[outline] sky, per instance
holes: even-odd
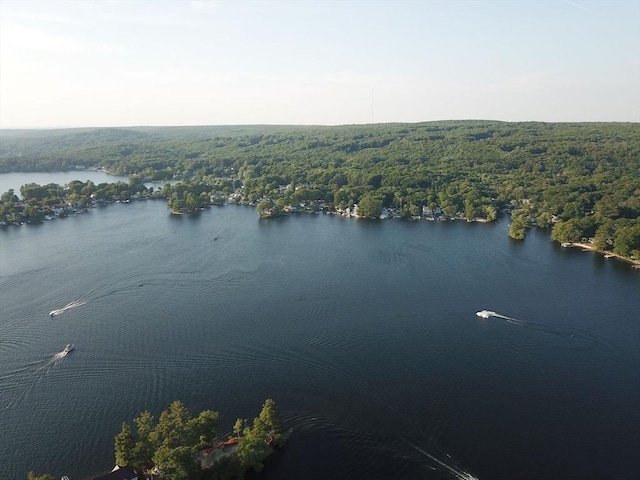
[[[607,121],[640,122],[640,0],[618,1],[557,0],[511,1],[329,1],[113,1],[0,0],[0,128],[52,128],[160,125],[309,124],[328,125],[468,119],[560,122]]]

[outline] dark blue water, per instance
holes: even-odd
[[[0,474],[0,478],[23,479],[29,469],[82,480],[113,468],[113,438],[122,423],[146,408],[157,414],[178,398],[195,412],[208,408],[221,412],[221,431],[230,430],[235,419],[256,416],[265,398],[274,399],[293,434],[283,455],[272,462],[264,475],[269,479],[457,479],[627,479],[640,477],[640,272],[618,261],[553,245],[543,232],[531,232],[523,244],[508,240],[506,220],[488,226],[455,222],[372,222],[328,216],[298,216],[260,222],[253,208],[232,206],[210,209],[196,216],[172,217],[162,202],[141,202],[105,207],[73,218],[0,230]],[[477,318],[475,311],[489,309],[517,320]],[[75,301],[80,305],[50,319],[48,312]],[[61,360],[53,357],[71,342],[77,349]]]

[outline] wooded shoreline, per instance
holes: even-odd
[[[392,218],[422,218],[439,209],[442,217],[494,220],[499,210],[507,209],[513,218],[509,236],[522,240],[530,227],[551,228],[551,237],[558,242],[577,242],[584,238],[594,238],[595,248],[629,259],[640,259],[640,186],[637,181],[640,168],[640,123],[559,123],[475,121],[445,121],[410,124],[355,125],[332,127],[277,126],[118,128],[19,132],[1,131],[0,172],[94,168],[130,177],[129,184],[122,183],[115,188],[75,183],[69,187],[72,203],[87,204],[92,194],[97,199],[165,198],[169,209],[176,213],[189,213],[216,203],[244,203],[258,206],[258,213],[266,217],[302,211],[335,211],[358,217],[379,218],[387,211],[393,211]],[[0,211],[0,221],[13,222],[17,205],[4,195]],[[52,194],[31,186],[22,194],[26,201],[41,201]],[[144,186],[145,181],[168,181],[160,192],[149,193]],[[39,214],[30,203],[31,217]]]
[[[580,248],[584,250],[596,253],[602,255],[606,258],[614,258],[634,265],[634,269],[636,266],[640,266],[640,260],[636,259],[627,258],[623,256],[614,253],[610,251],[600,250],[595,247],[592,243],[572,242],[569,248],[574,247]]]

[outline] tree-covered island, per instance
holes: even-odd
[[[250,470],[261,471],[264,461],[275,449],[283,446],[286,440],[281,421],[273,400],[267,398],[258,417],[249,426],[242,418],[236,421],[233,434],[221,441],[217,434],[219,413],[209,410],[202,411],[197,417],[192,417],[187,408],[179,401],[175,401],[159,415],[157,422],[147,410],[135,418],[132,425],[123,422],[120,433],[115,436],[115,465],[132,467],[137,473],[147,475],[154,474],[165,480],[209,479],[214,480],[241,478]]]
[[[0,200],[0,221],[5,224],[42,220],[57,206],[59,216],[104,202],[163,198],[173,213],[188,213],[216,203],[243,203],[255,206],[263,219],[296,212],[333,212],[356,217],[378,218],[495,220],[500,211],[511,213],[510,237],[522,240],[531,226],[551,229],[551,237],[561,243],[585,242],[597,249],[639,261],[640,248],[640,125],[635,123],[512,123],[488,121],[449,121],[412,124],[392,124],[327,127],[277,126],[127,128],[0,132],[0,172],[23,171],[54,171],[73,168],[101,168],[115,174],[130,175],[129,183],[93,185],[89,182],[72,182],[66,187],[28,185],[21,189],[22,200],[6,191]],[[153,190],[144,187],[146,181],[167,181],[162,188]]]
[[[217,431],[219,418],[218,411],[204,410],[194,418],[181,401],[173,401],[168,409],[161,412],[157,420],[146,410],[130,422],[123,422],[120,431],[115,437],[114,445],[116,468],[129,467],[141,478],[158,478],[162,480],[220,480],[241,479],[251,471],[261,471],[267,458],[286,444],[288,434],[283,431],[282,423],[274,401],[266,399],[259,414],[250,425],[245,419],[236,419],[232,433],[220,436]],[[29,471],[26,480],[54,480],[51,474],[38,475]]]

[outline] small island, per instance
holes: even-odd
[[[169,408],[161,413],[156,422],[147,410],[134,419],[133,424],[123,423],[120,431],[115,438],[115,461],[117,466],[132,468],[137,474],[149,477],[156,475],[165,480],[183,480],[191,478],[218,480],[241,478],[250,470],[261,471],[265,459],[285,444],[287,436],[283,431],[281,421],[273,400],[268,399],[264,402],[262,410],[249,426],[244,419],[236,419],[232,434],[221,437],[217,435],[219,413],[209,410],[202,411],[197,417],[192,417],[181,401],[173,401]]]
[[[258,416],[249,425],[245,419],[237,419],[230,434],[217,435],[219,412],[203,410],[197,417],[193,417],[181,401],[175,401],[155,419],[149,411],[144,411],[130,423],[123,421],[120,432],[115,436],[115,466],[112,472],[92,480],[114,479],[157,478],[164,480],[227,480],[242,478],[250,471],[261,472],[267,458],[285,446],[288,435],[283,430],[281,420],[273,400],[266,399]],[[26,480],[56,480],[52,474],[39,475],[29,471]]]

